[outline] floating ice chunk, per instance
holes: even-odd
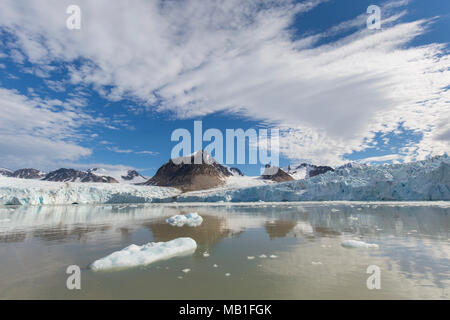
[[[189,213],[185,215],[176,215],[171,217],[166,220],[166,222],[173,226],[181,227],[185,225],[187,225],[191,227],[196,227],[201,225],[203,221],[203,218],[197,213]]]
[[[260,258],[267,258],[267,255],[263,254],[258,257]]]
[[[378,248],[380,247],[376,244],[372,244],[361,241],[355,240],[346,240],[341,243],[342,246],[348,248]]]
[[[204,257],[208,257],[211,255],[207,252],[204,252],[203,255]]]
[[[248,260],[252,260],[256,258],[253,256],[248,256],[247,258]]]
[[[133,244],[119,251],[117,251],[101,259],[97,260],[90,265],[90,268],[95,271],[119,268],[125,268],[143,265],[147,265],[157,261],[168,259],[177,256],[191,254],[196,250],[197,246],[195,240],[188,238],[179,238],[166,242],[150,243],[140,246]]]
[[[275,255],[270,255],[271,260],[272,259],[275,259],[279,256]]]
[[[187,268],[185,269],[183,269],[182,272],[187,273],[191,271],[191,269]]]
[[[330,210],[333,212],[338,212],[341,210],[333,208]]]
[[[228,277],[232,274],[229,273],[226,273],[225,276]]]
[[[318,261],[319,262],[312,261],[312,265],[322,265],[322,262]]]
[[[218,268],[218,265],[216,264],[213,265],[214,268]]]
[[[183,277],[181,276],[176,277],[179,279],[183,279]]]
[[[359,220],[359,218],[357,217],[351,216],[347,219],[354,221]]]

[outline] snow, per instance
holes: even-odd
[[[49,205],[70,204],[74,203],[83,204],[126,203],[145,203],[152,202],[156,199],[166,198],[175,196],[181,192],[174,188],[151,186],[138,186],[123,184],[81,183],[55,182],[47,181],[12,178],[0,176],[0,205],[16,204],[21,205]]]
[[[346,166],[338,168],[334,172],[330,171],[312,178],[287,182],[237,188],[231,189],[221,188],[205,191],[190,192],[183,194],[177,198],[177,202],[253,202],[260,201],[271,202],[294,201],[409,201],[450,200],[450,158],[446,156],[438,156],[427,160],[403,164]]]
[[[306,167],[304,167],[288,172],[288,174],[294,178],[296,180],[304,179],[308,177],[308,172]]]
[[[129,169],[113,169],[97,168],[93,168],[95,169],[90,169],[89,171],[98,176],[108,176],[113,178],[119,182],[119,183],[128,184],[134,184],[147,182],[149,178],[142,176],[137,176],[135,177],[131,180],[127,180],[122,178],[123,176],[127,177]]]
[[[190,227],[196,227],[201,225],[203,221],[203,218],[197,213],[188,213],[190,214],[180,215],[176,215],[171,217],[166,220],[166,222],[173,226],[181,227],[185,225],[187,225]]]
[[[197,246],[195,240],[188,238],[179,238],[166,242],[150,243],[140,246],[133,244],[119,251],[113,253],[92,263],[89,267],[95,271],[133,267],[143,265],[147,265],[157,261],[164,260],[177,256],[192,254],[196,250]]]
[[[206,152],[202,150],[200,150],[193,153],[187,155],[171,159],[174,164],[189,164],[193,162],[196,163],[196,162],[208,164],[213,164],[218,163],[211,155]],[[192,160],[192,157],[194,157],[194,160]]]
[[[380,247],[376,244],[372,244],[361,241],[355,240],[346,240],[341,243],[341,246],[348,248],[378,248]]]

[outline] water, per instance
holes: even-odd
[[[274,203],[227,205],[211,205],[194,204],[85,206],[0,207],[0,299],[333,299],[449,299],[450,278],[449,203]],[[179,237],[191,237],[197,241],[198,249],[193,255],[162,261],[146,266],[111,272],[93,272],[87,267],[94,261],[133,243],[140,245],[153,241],[167,241]],[[168,216],[196,211],[205,219],[201,227],[173,227],[163,222]],[[66,285],[66,267],[77,264],[81,269],[81,290],[67,290]],[[369,276],[366,272],[369,265],[377,265],[381,271],[381,289],[368,290],[366,281]],[[355,239],[379,245],[379,249],[349,249],[341,246],[341,241]],[[192,269],[187,274],[180,271],[187,268]],[[268,258],[259,258],[264,253]],[[249,261],[248,256],[256,257]]]

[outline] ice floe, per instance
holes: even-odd
[[[197,247],[195,240],[188,238],[179,238],[166,242],[153,242],[140,246],[133,244],[119,251],[113,253],[92,263],[89,267],[95,271],[122,268],[126,268],[150,264],[154,262],[171,258],[177,256],[187,255],[193,253]]]
[[[346,248],[378,248],[380,247],[376,244],[367,243],[362,241],[354,240],[347,240],[342,242],[341,241],[341,246],[345,247]]]
[[[166,222],[173,226],[181,227],[185,225],[192,227],[196,227],[201,225],[203,221],[203,218],[197,213],[187,213],[189,214],[181,215],[176,215],[171,217],[166,220]]]

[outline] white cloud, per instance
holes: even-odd
[[[139,151],[135,153],[137,154],[152,155],[159,155],[159,152],[149,151]]]
[[[5,167],[16,169],[22,167],[35,167],[45,169],[59,162],[74,161],[91,154],[91,150],[79,145],[77,141],[79,137],[77,129],[84,124],[95,122],[91,117],[83,113],[62,109],[58,101],[48,101],[35,98],[30,99],[13,90],[9,90],[0,88],[0,108],[1,112],[0,121],[0,163]]]
[[[332,164],[340,163],[344,154],[362,150],[368,146],[376,132],[394,132],[400,124],[406,129],[423,134],[422,140],[404,150],[404,159],[420,158],[449,151],[449,139],[442,139],[449,128],[448,116],[450,112],[448,91],[442,89],[449,86],[449,57],[440,45],[432,44],[419,47],[408,47],[408,43],[416,37],[426,33],[429,21],[397,22],[406,12],[390,12],[405,5],[409,1],[391,1],[385,6],[383,31],[365,30],[363,14],[319,34],[293,42],[289,28],[297,15],[314,8],[322,1],[311,1],[295,5],[290,1],[251,0],[203,1],[198,0],[174,1],[134,1],[132,5],[122,2],[100,1],[77,1],[82,10],[82,30],[70,31],[65,28],[65,8],[74,1],[45,1],[35,2],[11,0],[0,3],[0,25],[14,33],[18,41],[9,44],[13,50],[20,50],[28,60],[36,65],[48,66],[51,62],[68,62],[70,82],[91,85],[106,98],[115,101],[125,98],[136,99],[148,109],[169,110],[181,117],[190,117],[225,111],[268,122],[281,128],[283,136],[281,150],[288,157]],[[356,27],[360,30],[347,37],[314,47],[318,40]],[[83,59],[80,65],[71,63],[79,58]]]
[[[378,162],[383,162],[396,160],[402,157],[397,154],[390,154],[388,155],[380,156],[370,157],[359,160],[359,162],[365,163]]]
[[[133,153],[134,151],[130,149],[121,149],[117,147],[107,147],[106,149],[113,152],[118,153]]]

